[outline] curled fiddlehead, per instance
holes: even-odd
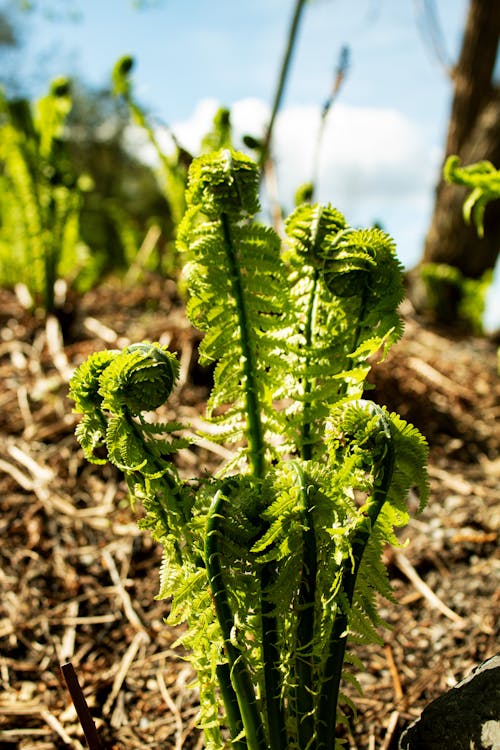
[[[179,242],[188,259],[185,272],[190,294],[187,310],[189,319],[206,334],[200,346],[200,360],[202,364],[217,363],[214,375],[214,386],[208,404],[208,416],[215,419],[224,428],[223,439],[240,443],[243,436],[247,442],[243,450],[254,475],[263,476],[266,448],[266,426],[273,423],[271,396],[274,388],[269,364],[277,359],[275,333],[284,326],[287,291],[282,287],[285,278],[280,257],[280,242],[275,232],[256,223],[253,218],[259,207],[257,191],[259,180],[257,166],[244,155],[226,149],[195,160],[191,167],[187,196],[188,210],[179,229]]]
[[[289,357],[293,364],[282,388],[283,396],[294,399],[285,427],[293,437],[303,458],[310,459],[321,444],[323,428],[330,408],[345,397],[358,398],[362,395],[365,379],[369,369],[368,358],[378,350],[385,350],[401,336],[402,326],[397,310],[403,295],[402,272],[390,236],[377,229],[355,229],[349,226],[341,213],[330,206],[304,204],[296,209],[285,223],[289,242],[288,258],[290,265],[289,284],[295,316],[294,333],[289,340]]]
[[[149,423],[143,417],[144,413],[154,410],[167,400],[176,382],[179,365],[174,355],[158,344],[140,343],[128,346],[122,351],[112,350],[94,354],[76,370],[70,384],[70,396],[75,402],[75,410],[84,416],[75,431],[88,460],[97,463],[111,462],[124,472],[133,496],[140,497],[149,516],[147,523],[161,535],[171,529],[173,518],[180,513],[178,483],[174,468],[168,460],[169,455],[187,442],[180,438],[169,438],[170,434],[181,427],[178,423]]]
[[[320,659],[321,665],[317,703],[317,750],[334,747],[337,718],[335,713],[339,692],[348,635],[354,633],[369,641],[377,640],[377,634],[373,627],[381,624],[375,601],[375,591],[387,598],[391,598],[391,590],[386,570],[381,560],[384,544],[399,544],[393,528],[406,524],[409,518],[406,499],[410,485],[416,484],[423,508],[427,500],[428,488],[426,472],[427,448],[425,440],[415,428],[372,402],[361,400],[346,404],[337,410],[332,431],[327,438],[331,451],[331,461],[344,467],[336,472],[340,478],[346,469],[351,475],[350,485],[362,491],[366,498],[359,507],[354,503],[350,506],[342,523],[342,532],[337,535],[339,568],[335,583],[335,615],[328,626],[329,613],[323,612],[323,630],[328,633],[328,643],[323,645]]]

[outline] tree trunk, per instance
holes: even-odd
[[[496,0],[471,0],[459,59],[453,71],[454,94],[444,155],[457,154],[464,165],[485,159],[500,167],[500,88],[494,84],[493,77],[500,34],[500,3]],[[443,285],[437,310],[429,310],[430,302],[419,281],[421,267],[428,263],[446,264],[459,270],[464,277],[478,279],[489,269],[493,269],[500,249],[500,201],[494,201],[486,208],[484,224],[484,238],[480,239],[474,226],[466,225],[463,218],[463,203],[467,192],[465,188],[448,184],[441,178],[436,189],[434,212],[426,239],[422,262],[409,276],[409,294],[418,307],[426,309],[443,323],[454,323],[458,317],[461,294],[460,287]]]

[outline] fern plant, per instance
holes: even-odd
[[[451,155],[447,160],[444,167],[444,176],[447,181],[455,184],[462,185],[470,189],[470,193],[464,203],[463,209],[464,219],[468,223],[473,219],[480,237],[484,234],[483,220],[485,208],[490,201],[500,198],[500,171],[490,161],[482,161],[466,166],[460,166],[459,157]]]
[[[484,332],[483,323],[487,295],[493,279],[493,268],[486,269],[479,278],[469,278],[456,267],[445,263],[425,263],[420,270],[426,289],[430,308],[435,311],[438,318],[442,316],[446,301],[450,296],[458,300],[458,322],[463,321],[469,329],[479,335]],[[443,175],[447,182],[468,188],[469,193],[463,203],[463,218],[467,224],[474,223],[479,237],[484,237],[484,215],[487,204],[500,198],[500,172],[490,161],[482,161],[461,167],[459,157],[452,155],[445,162]]]
[[[208,749],[230,745],[237,750],[329,750],[338,744],[337,729],[346,700],[340,690],[343,678],[358,684],[349,664],[360,665],[346,643],[378,641],[377,596],[392,596],[381,553],[385,543],[397,544],[395,528],[407,522],[406,496],[410,485],[417,485],[423,506],[427,498],[426,443],[415,428],[364,397],[366,375],[377,352],[382,357],[403,332],[397,309],[403,294],[400,268],[391,238],[379,229],[355,230],[332,206],[302,205],[287,219],[285,241],[257,222],[259,173],[256,164],[240,153],[224,150],[193,160],[186,197],[187,209],[179,231],[179,245],[186,258],[185,273],[190,294],[187,310],[192,323],[205,333],[200,349],[201,361],[217,365],[206,417],[217,426],[219,441],[232,446],[235,458],[214,476],[181,482],[171,456],[183,442],[179,424],[157,423],[147,415],[167,398],[175,383],[178,366],[173,355],[157,344],[143,343],[94,355],[75,372],[70,388],[76,411],[84,415],[76,431],[88,460],[113,463],[125,473],[132,499],[144,504],[143,527],[149,528],[164,548],[159,597],[172,600],[168,622],[186,626],[181,639],[197,672],[200,695],[200,719]]]
[[[34,108],[22,100],[9,101],[0,92],[0,285],[12,286],[21,281],[26,285],[35,305],[51,312],[54,308],[54,284],[57,278],[72,278],[80,271],[88,252],[80,237],[79,220],[82,195],[61,143],[61,135],[65,120],[71,108],[69,80],[60,78],[53,82],[47,95],[39,100]]]

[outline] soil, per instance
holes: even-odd
[[[85,747],[84,736],[59,668],[71,661],[93,716],[102,746],[108,750],[203,748],[203,737],[196,728],[197,696],[189,686],[193,675],[175,641],[178,634],[164,624],[169,602],[155,600],[161,551],[137,526],[120,474],[110,467],[90,466],[84,459],[73,433],[78,420],[67,397],[67,382],[74,368],[94,351],[145,339],[169,343],[181,358],[181,384],[170,406],[173,413],[194,423],[202,415],[211,377],[196,362],[198,335],[190,328],[172,282],[151,276],[132,288],[107,284],[65,305],[57,319],[28,314],[13,293],[0,290],[0,489],[2,542],[0,552],[0,749],[38,750]],[[345,688],[357,706],[358,716],[346,738],[348,748],[393,750],[402,731],[428,703],[470,672],[477,664],[499,651],[500,615],[500,453],[500,388],[496,342],[487,338],[460,338],[424,325],[406,302],[402,310],[406,323],[406,335],[372,375],[373,397],[418,426],[429,440],[431,497],[427,509],[412,520],[401,536],[408,546],[385,553],[396,602],[381,602],[381,610],[391,629],[381,630],[382,644],[358,651],[367,669],[358,676],[364,691],[362,697]],[[178,470],[187,476],[215,468],[222,458],[210,447],[180,452]]]

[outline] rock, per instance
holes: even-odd
[[[401,736],[399,744],[399,750],[500,750],[500,653],[482,663],[467,677],[447,692],[428,705],[423,711],[419,719],[409,726]]]

